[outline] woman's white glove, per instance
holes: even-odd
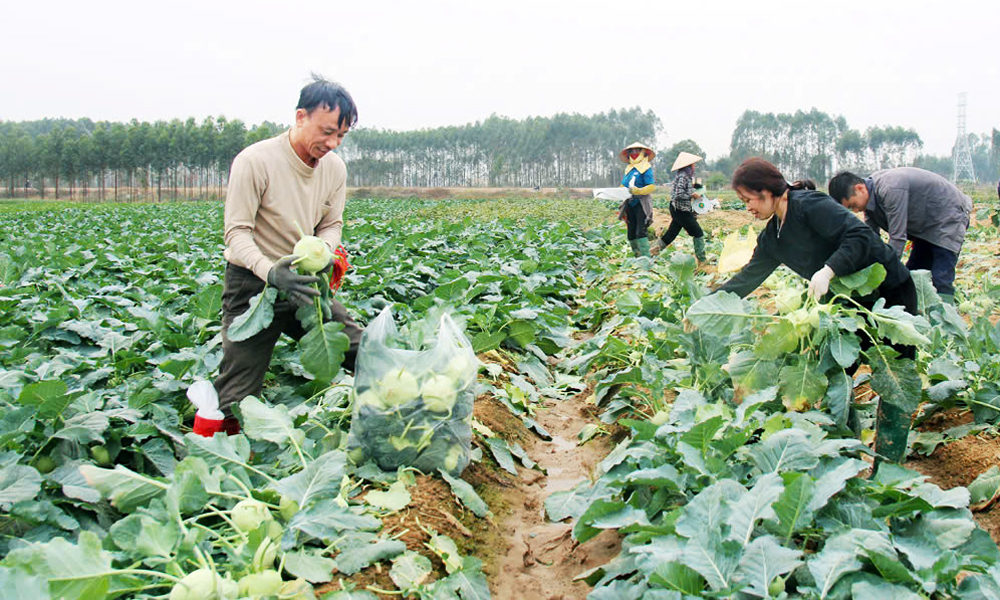
[[[221,420],[225,417],[220,409],[219,411],[219,401],[217,393],[212,383],[205,380],[198,380],[189,387],[186,394],[188,398],[198,409],[195,415],[204,419],[213,420]]]
[[[817,300],[823,297],[829,289],[830,282],[835,275],[833,271],[827,264],[821,269],[814,273],[809,283],[808,292],[810,296]]]

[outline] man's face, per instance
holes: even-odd
[[[346,123],[342,126],[338,124],[340,113],[340,108],[336,107],[332,110],[324,106],[318,106],[310,112],[300,108],[296,110],[296,126],[299,131],[299,141],[311,157],[318,160],[340,145],[350,128]]]
[[[854,212],[862,212],[866,209],[869,198],[869,194],[866,185],[862,183],[854,186],[851,196],[850,196],[841,203]]]

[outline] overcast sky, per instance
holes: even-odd
[[[466,124],[497,114],[518,119],[566,112],[588,114],[635,106],[653,110],[665,125],[659,148],[690,137],[713,158],[727,153],[732,129],[744,109],[775,112],[816,109],[844,117],[854,129],[890,125],[916,129],[928,154],[949,155],[956,136],[957,93],[968,92],[968,131],[980,134],[1000,125],[1000,8],[996,0],[966,0],[718,1],[633,3],[579,0],[280,2],[221,0],[136,1],[12,0],[0,12],[0,120],[17,121],[54,117],[152,121],[223,115],[252,125],[266,120],[290,124],[299,90],[314,70],[346,85],[359,105],[360,127],[404,130]]]

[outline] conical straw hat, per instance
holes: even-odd
[[[681,152],[675,161],[670,171],[675,171],[679,169],[693,164],[704,159],[702,157],[686,152]]]
[[[650,161],[654,159],[656,154],[654,150],[640,143],[637,142],[630,145],[625,148],[619,153],[619,157],[622,162],[628,163],[629,161],[627,154],[629,149],[638,148],[647,151]]]

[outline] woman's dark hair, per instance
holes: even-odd
[[[865,182],[862,179],[853,173],[846,171],[842,171],[834,176],[828,183],[828,194],[839,203],[843,203],[854,195],[854,185]]]
[[[815,190],[817,185],[811,180],[798,180],[789,184],[779,170],[771,163],[759,157],[753,157],[745,161],[737,168],[732,177],[731,186],[734,190],[740,187],[755,192],[766,190],[776,197],[783,195],[788,190],[799,190],[804,189]]]
[[[296,109],[304,109],[310,114],[318,107],[324,107],[328,110],[332,111],[339,107],[338,127],[342,127],[345,123],[352,128],[358,120],[358,111],[351,95],[339,84],[328,80],[319,75],[312,73],[313,82],[306,85],[300,92],[299,100]]]

